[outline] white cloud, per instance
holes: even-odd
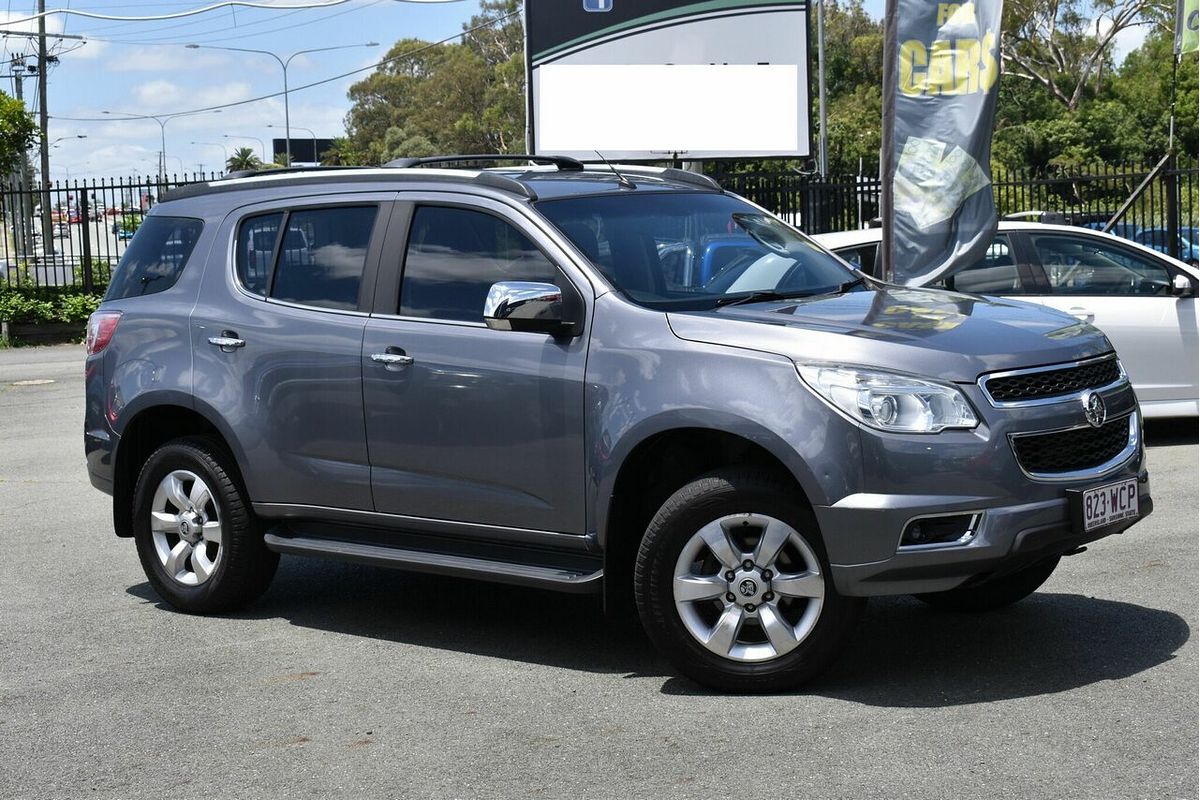
[[[140,48],[119,58],[114,58],[106,64],[107,69],[116,72],[141,71],[152,71],[162,73],[190,70],[208,70],[227,66],[230,60],[220,53],[189,51],[182,48],[155,47],[151,48]]]

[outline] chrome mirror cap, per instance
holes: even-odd
[[[496,283],[491,286],[484,305],[484,320],[488,327],[499,330],[531,331],[557,333],[563,326],[562,290],[553,284],[537,282],[506,281]]]

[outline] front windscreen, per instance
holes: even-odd
[[[540,212],[561,230],[619,290],[639,304],[660,309],[703,309],[758,295],[796,297],[839,291],[861,276],[777,219],[732,196],[707,193],[633,193],[546,200],[536,204]]]

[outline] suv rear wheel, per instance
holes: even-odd
[[[815,518],[793,485],[784,484],[766,472],[722,469],[687,484],[667,500],[646,529],[635,567],[635,594],[641,618],[652,640],[681,672],[700,683],[727,691],[774,691],[791,688],[820,673],[832,662],[849,636],[864,601],[839,595],[833,585]]]
[[[237,609],[256,599],[268,586],[278,565],[278,555],[266,548],[249,503],[230,465],[231,460],[215,442],[202,438],[177,439],[156,450],[143,465],[134,492],[134,536],[142,566],[151,584],[162,598],[180,610],[195,613],[211,613]]]

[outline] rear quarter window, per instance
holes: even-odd
[[[188,218],[152,215],[143,221],[114,272],[105,300],[111,300],[154,294],[167,290],[177,282],[194,248],[203,227],[202,220]]]

